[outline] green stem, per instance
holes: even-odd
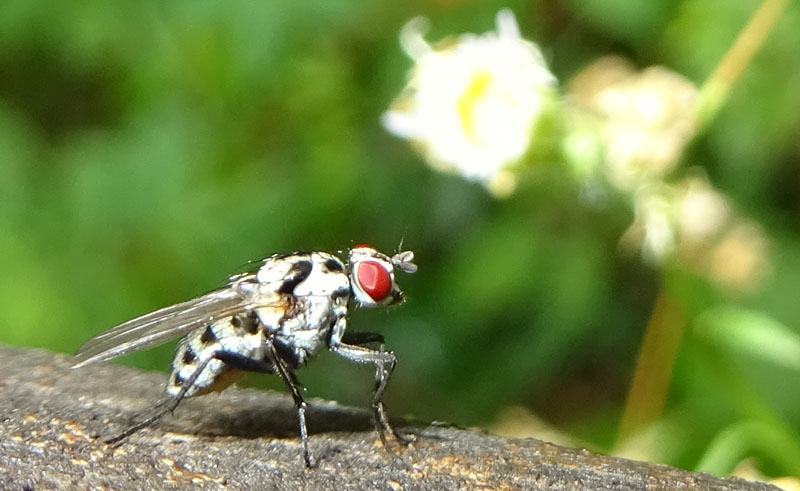
[[[659,419],[663,410],[673,368],[686,323],[678,303],[670,299],[661,291],[647,327],[632,383],[625,406],[618,435],[617,447],[640,430]],[[764,0],[700,90],[697,110],[698,132],[718,113],[743,72],[774,27],[789,0]]]
[[[710,121],[715,117],[719,110],[727,100],[732,89],[738,81],[741,75],[774,27],[781,14],[790,0],[764,0],[717,66],[713,72],[700,89],[697,111],[698,132]]]
[[[665,403],[674,364],[686,325],[685,317],[679,304],[662,290],[659,294],[647,326],[641,350],[621,421],[617,443],[618,448],[639,431],[657,420],[661,415]]]

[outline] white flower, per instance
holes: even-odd
[[[758,289],[772,268],[768,250],[768,241],[762,229],[754,222],[739,215],[725,196],[713,188],[703,173],[692,169],[689,176],[675,184],[660,183],[641,186],[634,195],[635,211],[635,221],[622,237],[621,245],[630,249],[638,248],[647,262],[657,265],[676,260],[683,266],[696,273],[704,275],[728,292],[738,292]]]
[[[731,207],[725,197],[713,188],[700,171],[692,170],[687,177],[675,184],[661,183],[653,183],[641,186],[634,194],[635,220],[623,238],[623,244],[641,248],[644,259],[653,264],[660,264],[678,254],[686,264],[703,257],[721,232],[734,218]]]
[[[675,223],[674,208],[670,188],[650,186],[641,188],[634,196],[635,214],[634,222],[622,237],[621,244],[627,247],[640,248],[644,260],[651,264],[660,264],[673,255],[678,240]]]
[[[530,147],[536,128],[549,99],[554,98],[555,77],[550,73],[537,46],[521,38],[515,18],[509,10],[501,10],[497,16],[497,30],[480,35],[465,34],[435,46],[428,45],[422,37],[421,19],[414,19],[401,32],[401,44],[415,62],[407,87],[383,116],[383,124],[391,132],[416,143],[429,163],[437,169],[459,173],[467,179],[479,181],[502,192],[498,187],[513,188],[513,179],[509,182],[508,168],[519,162]]]
[[[717,285],[730,292],[746,292],[757,291],[771,274],[773,270],[769,252],[769,242],[760,226],[753,221],[743,221],[738,223],[725,235],[711,252],[709,262],[708,275]]]
[[[694,171],[679,184],[676,205],[678,232],[682,238],[683,248],[691,251],[698,248],[703,244],[713,241],[727,223],[733,219],[733,210],[727,199],[718,191],[713,188],[704,175],[698,171]]]
[[[587,112],[596,116],[598,137],[605,149],[605,175],[616,188],[633,193],[637,188],[662,179],[676,166],[686,144],[694,134],[697,89],[689,80],[665,68],[656,66],[637,72],[626,60],[615,57],[603,57],[583,70],[570,82],[570,99]]]

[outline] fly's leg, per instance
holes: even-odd
[[[341,344],[347,344],[365,347],[363,346],[370,343],[379,343],[382,348],[385,341],[384,336],[378,333],[364,332],[346,332],[341,340]]]
[[[154,414],[140,422],[133,425],[123,432],[104,441],[108,444],[114,445],[136,432],[152,424],[168,413],[173,413],[181,401],[185,398],[189,389],[193,387],[198,378],[211,360],[216,359],[220,360],[230,367],[244,370],[268,373],[272,373],[272,367],[265,362],[244,357],[240,354],[224,351],[217,351],[201,362],[190,376],[182,382],[181,389],[175,396],[163,399],[153,408]]]
[[[306,411],[307,405],[300,393],[297,380],[292,370],[279,355],[274,344],[274,339],[270,338],[265,342],[265,348],[266,357],[273,366],[284,382],[287,388],[291,394],[297,410],[298,420],[299,436],[303,446],[304,452],[304,460],[306,468],[311,468],[313,465],[309,449],[308,440],[308,433],[306,423]]]
[[[363,364],[374,364],[376,369],[376,383],[371,404],[375,426],[381,440],[385,448],[392,453],[385,434],[390,433],[400,443],[407,444],[413,441],[394,430],[390,424],[382,401],[382,397],[396,363],[396,358],[393,353],[384,351],[382,341],[379,351],[359,346],[347,344],[339,342],[330,346],[331,351],[350,361]],[[381,335],[370,335],[369,341],[383,340],[376,337]],[[362,333],[366,338],[369,333]]]
[[[304,461],[307,468],[312,468],[312,462],[308,446],[308,436],[305,415],[307,405],[300,393],[298,386],[299,384],[293,372],[278,354],[273,342],[270,338],[265,344],[265,350],[267,361],[249,358],[233,352],[220,352],[217,357],[233,368],[242,370],[266,373],[278,373],[281,377],[292,395],[298,414],[299,435],[304,448]]]
[[[298,414],[299,435],[304,448],[304,461],[307,468],[313,467],[308,444],[308,435],[305,414],[307,405],[299,391],[299,384],[292,370],[278,354],[274,344],[274,340],[270,339],[265,342],[265,350],[267,361],[254,359],[232,352],[218,352],[217,357],[233,368],[242,370],[266,373],[278,373],[286,385],[293,398]]]
[[[200,363],[195,370],[183,383],[179,392],[173,397],[166,398],[157,403],[154,409],[155,413],[142,421],[133,425],[121,433],[111,438],[105,440],[105,443],[114,446],[134,433],[142,429],[151,425],[168,413],[172,413],[178,405],[186,396],[187,392],[194,384],[202,372],[208,364],[214,357],[207,358]]]
[[[372,405],[376,416],[384,430],[390,432],[400,444],[407,445],[416,440],[413,435],[405,435],[398,432],[390,425],[382,400],[384,391],[388,385],[389,380],[396,366],[396,358],[393,353],[384,351],[385,346],[381,338],[379,353],[386,355],[391,355],[391,361],[387,370],[383,364],[376,364],[376,383],[374,392]]]
[[[415,440],[410,436],[405,436],[394,430],[388,422],[382,402],[383,393],[387,385],[396,363],[396,359],[392,361],[388,370],[384,368],[382,363],[375,363],[376,367],[376,382],[373,399],[373,407],[376,417],[376,422],[380,422],[380,427],[385,431],[390,431],[397,441],[404,444],[408,444]],[[379,347],[378,352],[386,354],[384,336],[378,333],[364,332],[346,332],[342,338],[342,344],[355,345],[362,348],[366,348],[364,345],[371,343],[378,343]],[[388,354],[394,358],[393,352]]]

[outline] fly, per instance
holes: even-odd
[[[189,301],[170,306],[125,322],[87,341],[77,352],[73,369],[155,346],[182,336],[173,359],[165,396],[155,407],[152,415],[105,442],[115,444],[173,411],[184,398],[222,390],[232,384],[245,371],[279,375],[292,396],[297,410],[299,437],[303,445],[305,466],[312,467],[305,416],[307,406],[299,390],[295,372],[324,347],[349,361],[375,366],[375,385],[371,405],[375,427],[385,448],[389,449],[386,434],[390,434],[403,444],[409,441],[391,427],[382,402],[382,397],[396,363],[395,354],[384,350],[384,337],[376,333],[346,333],[348,304],[367,308],[397,304],[403,301],[403,293],[395,283],[395,270],[413,274],[417,270],[411,250],[388,256],[370,246],[358,245],[349,250],[346,263],[335,255],[324,251],[300,252],[273,255],[263,260],[255,272],[232,275],[225,286]],[[371,343],[379,343],[379,350],[365,346]]]

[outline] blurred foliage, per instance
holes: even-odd
[[[382,331],[400,360],[386,397],[390,414],[488,427],[505,408],[521,405],[590,448],[611,451],[642,336],[659,290],[681,303],[688,324],[676,363],[664,416],[652,429],[658,452],[642,456],[691,469],[727,474],[748,457],[767,475],[800,475],[800,391],[797,386],[800,321],[795,285],[800,275],[800,52],[797,48],[800,6],[791,4],[718,115],[683,156],[684,165],[701,166],[741,213],[759,221],[769,238],[774,275],[754,293],[727,294],[680,266],[655,269],[619,251],[618,241],[633,219],[632,211],[611,199],[602,207],[582,205],[580,188],[563,169],[539,168],[513,197],[497,202],[478,185],[429,171],[407,145],[380,128],[380,116],[403,86],[410,63],[397,44],[398,31],[412,15],[431,18],[431,38],[491,29],[498,9],[512,6],[524,37],[537,41],[562,84],[601,55],[622,54],[639,66],[664,65],[701,85],[759,4],[755,1],[585,2],[351,2],[113,2],[47,3],[5,0],[0,11],[0,342],[71,352],[92,335],[139,314],[201,294],[217,286],[242,263],[276,252],[317,248],[337,250],[362,242],[393,251],[400,242],[416,252],[419,274],[401,280],[410,301],[391,312],[352,312],[350,329]],[[363,405],[372,386],[372,372],[324,354],[299,374],[310,395]],[[126,357],[122,362],[159,370],[169,365],[171,346]],[[281,389],[280,382],[252,376],[251,383]]]

